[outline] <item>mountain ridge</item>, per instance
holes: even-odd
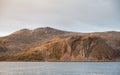
[[[37,28],[33,30],[25,29],[20,30],[15,32],[10,35],[3,37],[0,38],[0,60],[3,61],[120,61],[120,32],[112,31],[103,32],[87,33],[69,32],[63,31],[48,27],[44,27],[46,28]]]

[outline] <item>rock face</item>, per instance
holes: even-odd
[[[7,51],[8,49],[6,47],[0,46],[0,53],[8,52]]]
[[[0,60],[3,61],[120,61],[120,33],[118,32],[111,32],[93,33],[79,33],[67,32],[55,29],[48,27],[44,28],[38,28],[34,30],[32,30],[24,29],[16,32],[8,36],[0,38],[0,44],[6,48],[1,48],[0,46],[0,52],[3,54],[1,55],[0,56]]]

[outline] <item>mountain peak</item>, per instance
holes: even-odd
[[[32,31],[28,29],[22,29],[13,33],[14,34],[21,34],[26,33]]]
[[[43,31],[50,30],[58,30],[50,27],[41,27],[39,28],[33,29],[36,31],[42,31],[45,30]]]
[[[35,33],[49,33],[47,34],[52,33],[50,34],[55,33],[59,33],[63,32],[61,33],[66,32],[61,30],[60,30],[49,27],[39,27],[41,28],[37,28],[32,31]]]

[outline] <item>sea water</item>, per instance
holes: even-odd
[[[0,62],[0,75],[120,75],[120,62]]]

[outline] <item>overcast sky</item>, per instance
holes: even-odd
[[[112,31],[120,31],[120,5],[120,0],[0,0],[0,36],[5,35],[7,35],[17,30],[24,28],[34,29],[34,28],[47,26],[56,28],[69,31],[83,32],[87,32]]]

